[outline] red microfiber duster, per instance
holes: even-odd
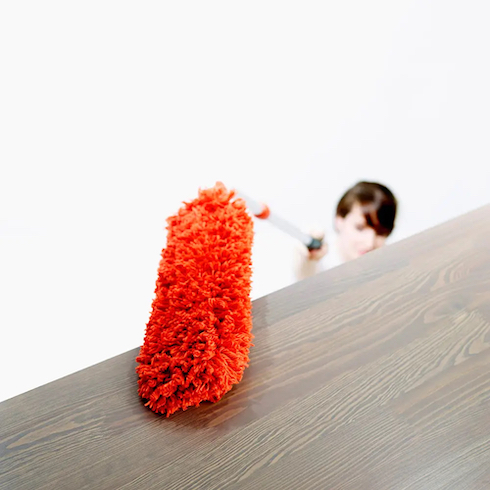
[[[252,344],[251,287],[251,259],[253,235],[253,220],[246,211],[246,203],[226,189],[223,184],[217,183],[213,188],[200,191],[197,199],[184,205],[175,216],[168,218],[167,246],[162,252],[151,315],[146,328],[145,340],[138,357],[139,393],[153,411],[169,416],[177,410],[199,405],[203,401],[216,402],[240,380],[249,361],[248,354]]]

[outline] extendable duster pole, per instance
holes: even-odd
[[[236,191],[236,196],[242,199],[246,202],[247,206],[254,216],[260,219],[263,219],[268,221],[279,229],[302,242],[309,250],[314,250],[322,248],[322,240],[313,237],[303,232],[298,228],[271,211],[267,205],[259,202],[251,198],[240,191]]]

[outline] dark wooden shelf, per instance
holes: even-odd
[[[93,489],[297,489],[490,489],[490,206],[485,207],[253,302],[255,345],[243,380],[217,404],[205,404],[165,419],[146,408],[137,394],[136,349],[6,401],[0,404],[0,489]],[[8,376],[16,376],[13,365]]]

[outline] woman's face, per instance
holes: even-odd
[[[374,229],[368,226],[360,205],[356,202],[350,211],[344,218],[336,216],[336,225],[338,233],[339,245],[339,251],[345,261],[351,260],[357,258],[366,253],[381,247],[385,244],[387,237],[385,236],[377,235]]]

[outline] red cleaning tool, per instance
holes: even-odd
[[[213,188],[200,191],[196,199],[184,205],[175,216],[168,218],[167,246],[162,252],[150,318],[147,324],[144,342],[136,359],[137,365],[139,393],[153,411],[169,416],[177,410],[199,405],[203,401],[216,402],[240,380],[249,361],[248,353],[252,344],[251,263],[253,236],[253,219],[247,212],[246,203],[218,182]]]

